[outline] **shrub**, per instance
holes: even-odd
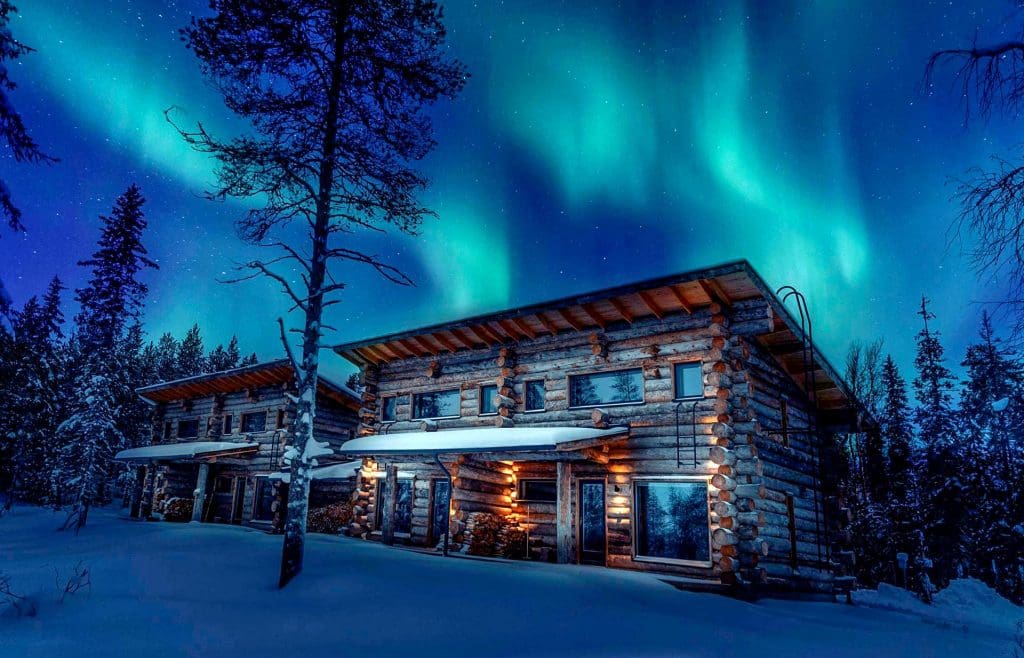
[[[164,507],[163,517],[165,521],[176,522],[187,522],[191,520],[193,507],[193,499],[175,497],[167,500]]]
[[[307,530],[310,532],[326,534],[339,534],[351,521],[353,517],[352,505],[347,502],[341,502],[314,509],[309,512],[307,520]]]

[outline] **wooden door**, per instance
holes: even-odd
[[[242,476],[234,477],[233,496],[233,506],[231,520],[231,524],[242,524],[244,513],[244,502],[246,483],[246,478]]]
[[[591,479],[581,479],[579,483],[579,494],[578,498],[579,510],[579,526],[578,530],[579,556],[580,563],[586,564],[605,565],[607,542],[605,500],[605,480]]]
[[[430,523],[428,539],[428,543],[433,545],[442,539],[447,530],[448,514],[450,503],[450,484],[448,478],[436,478],[431,481]]]

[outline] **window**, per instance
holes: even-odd
[[[525,382],[525,411],[543,411],[545,408],[545,386],[543,380],[531,380]]]
[[[266,412],[252,413],[242,414],[241,419],[241,432],[248,433],[263,432],[266,428]]]
[[[418,419],[453,417],[460,417],[460,406],[461,396],[458,388],[448,390],[413,395],[412,412],[412,419]]]
[[[570,392],[569,407],[583,407],[600,405],[643,402],[643,376],[640,368],[626,370],[576,375],[569,376]]]
[[[284,428],[285,422],[285,414],[284,410],[278,410],[276,415],[276,419],[275,428],[280,429]]]
[[[705,563],[710,561],[710,542],[707,485],[705,481],[634,481],[636,518],[635,545],[636,558],[658,560],[700,562]]]
[[[702,365],[700,362],[689,362],[687,363],[678,363],[674,365],[674,399],[678,400],[687,399],[694,399],[703,397],[703,388]]]
[[[413,502],[413,479],[398,479],[397,484],[397,491],[393,530],[397,534],[411,534],[411,525]],[[379,482],[378,493],[378,502],[376,510],[376,521],[375,525],[377,530],[383,530],[384,509],[387,503],[387,480],[382,478]]]
[[[252,521],[273,521],[273,512],[272,507],[277,491],[276,482],[265,476],[256,478],[255,482],[254,503]]]
[[[198,437],[199,427],[199,423],[198,419],[194,419],[190,420],[182,420],[178,422],[178,439],[189,438],[194,438]]]
[[[518,481],[518,486],[517,501],[522,502],[553,503],[557,502],[557,484],[555,479],[522,479]]]
[[[397,397],[384,397],[381,402],[381,420],[384,422],[394,422],[397,418],[396,412],[397,406]]]
[[[232,434],[233,430],[233,418],[231,414],[226,414],[223,419],[223,434],[228,435]]]
[[[171,422],[165,422],[163,429],[163,440],[170,440],[172,437],[172,429],[173,427]]]
[[[497,393],[497,385],[484,385],[479,388],[479,411],[480,415],[492,415],[497,413],[497,408],[494,399]]]

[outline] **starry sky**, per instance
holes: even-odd
[[[910,368],[920,294],[930,296],[953,361],[976,331],[979,302],[999,298],[999,283],[977,280],[961,251],[971,245],[947,240],[947,230],[956,211],[950,179],[1020,143],[1020,126],[1006,116],[963,126],[963,110],[946,79],[931,90],[921,83],[926,58],[935,49],[1006,36],[1020,20],[1008,2],[612,2],[451,0],[445,4],[450,50],[473,74],[462,96],[433,110],[439,147],[422,165],[433,183],[423,198],[440,215],[417,236],[358,237],[357,246],[388,259],[414,277],[416,288],[399,288],[356,266],[339,270],[350,287],[327,315],[335,343],[746,257],[773,287],[791,283],[806,292],[819,344],[838,367],[851,339],[882,339],[903,367]],[[180,337],[195,321],[202,326],[208,346],[237,334],[243,347],[271,359],[281,355],[273,320],[287,308],[283,296],[266,280],[232,285],[217,282],[255,252],[236,238],[232,223],[245,209],[239,202],[212,203],[199,196],[212,179],[210,161],[188,149],[163,118],[164,108],[178,106],[182,120],[200,121],[217,134],[233,134],[242,128],[203,79],[176,32],[206,1],[23,0],[11,27],[16,37],[39,50],[12,66],[13,99],[39,143],[62,161],[51,167],[16,166],[5,153],[1,170],[23,210],[29,234],[0,236],[0,274],[16,304],[41,291],[53,274],[78,287],[87,274],[74,264],[93,250],[100,215],[131,182],[138,182],[148,200],[146,245],[162,269],[146,274],[151,291],[144,319],[151,337],[168,330]],[[326,372],[344,374],[340,357],[324,354]]]

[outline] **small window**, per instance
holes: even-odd
[[[228,435],[232,434],[233,430],[233,418],[231,414],[226,414],[223,419],[223,434]]]
[[[178,422],[178,439],[190,438],[194,438],[198,437],[199,427],[199,423],[198,419],[194,419],[190,420],[183,420]]]
[[[497,413],[497,408],[494,399],[498,390],[496,385],[484,385],[479,388],[479,411],[480,415],[492,415]]]
[[[637,557],[669,561],[710,562],[710,544],[709,515],[707,497],[707,484],[703,481],[634,481],[636,526],[635,535],[635,552]]]
[[[543,411],[545,408],[545,386],[543,380],[530,380],[525,382],[525,411]]]
[[[384,422],[394,422],[397,418],[396,412],[397,408],[397,398],[395,396],[382,398],[381,405],[381,420]]]
[[[583,407],[601,405],[635,403],[643,401],[643,376],[640,368],[626,370],[569,376],[570,392],[569,407]]]
[[[521,502],[554,503],[557,501],[557,484],[555,479],[521,479],[518,483],[517,501]]]
[[[284,428],[285,420],[285,414],[284,410],[278,410],[276,415],[276,419],[275,428],[280,429]]]
[[[257,413],[249,413],[241,415],[241,431],[244,433],[253,433],[266,431],[266,412],[259,412]]]
[[[170,440],[172,437],[173,426],[171,422],[165,422],[163,428],[163,440]]]
[[[678,363],[674,365],[674,397],[677,400],[690,399],[695,399],[703,397],[703,387],[702,366],[700,362],[690,362],[688,363]]]
[[[412,403],[412,419],[420,419],[455,417],[460,416],[461,395],[459,389],[448,390],[414,395]]]

